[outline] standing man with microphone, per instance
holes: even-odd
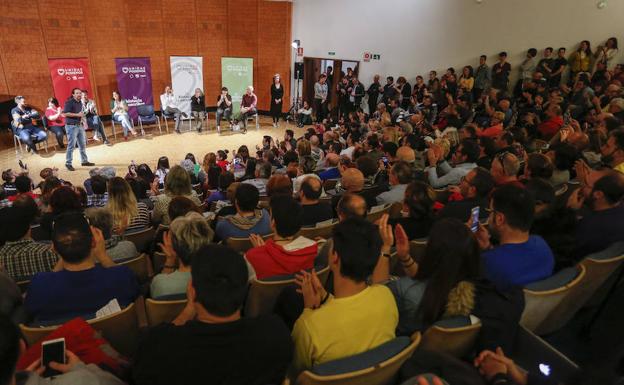
[[[94,166],[94,163],[89,162],[86,152],[86,134],[85,129],[82,123],[82,118],[84,117],[83,106],[81,101],[82,95],[80,88],[73,88],[71,97],[65,102],[63,111],[66,121],[66,130],[68,138],[68,142],[66,156],[66,168],[70,171],[75,171],[75,169],[72,165],[74,148],[78,143],[81,159],[81,166]]]

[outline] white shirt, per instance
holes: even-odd
[[[170,94],[166,93],[161,95],[160,94],[161,107],[163,110],[167,108],[168,107],[174,108],[178,108],[175,98],[174,94]]]

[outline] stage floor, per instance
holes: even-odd
[[[146,136],[134,138],[124,141],[122,134],[117,133],[117,139],[110,137],[112,146],[107,146],[99,142],[90,142],[87,147],[87,153],[90,162],[96,163],[95,167],[113,166],[117,171],[117,176],[125,177],[129,163],[133,160],[138,164],[147,163],[154,170],[159,157],[164,155],[169,157],[170,165],[179,164],[189,152],[194,154],[200,164],[206,153],[227,149],[231,160],[232,151],[243,145],[248,145],[251,154],[255,154],[255,145],[261,145],[263,135],[270,135],[282,141],[285,129],[293,129],[297,137],[301,136],[306,129],[281,121],[278,128],[273,128],[270,117],[260,117],[260,129],[256,130],[254,124],[250,120],[247,134],[224,130],[222,125],[222,134],[218,135],[214,127],[214,120],[210,121],[212,129],[201,132],[188,131],[188,123],[182,125],[182,134],[176,134],[170,124],[170,134],[166,133],[163,125],[163,135],[159,135],[157,126],[146,128]],[[89,176],[89,171],[92,167],[81,167],[78,148],[74,150],[73,165],[77,171],[71,172],[65,168],[65,150],[55,149],[56,138],[52,134],[48,140],[48,154],[42,147],[38,154],[25,153],[16,155],[13,146],[0,151],[0,169],[5,170],[10,168],[19,172],[18,160],[22,159],[23,163],[27,164],[31,177],[36,185],[40,180],[39,173],[44,167],[58,167],[59,177],[79,185]],[[110,122],[105,124],[107,136],[111,131]]]

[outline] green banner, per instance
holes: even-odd
[[[253,58],[242,58],[222,57],[222,85],[228,88],[229,93],[232,97],[233,107],[233,114],[237,113],[240,109],[240,105],[243,93],[244,94],[248,86],[253,85]]]

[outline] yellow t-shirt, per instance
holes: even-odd
[[[619,164],[614,167],[614,171],[615,170],[619,172],[624,173],[624,162],[623,162]]]
[[[395,300],[391,292],[385,285],[374,285],[353,296],[342,298],[336,298],[330,297],[325,304],[318,309],[305,309],[294,325],[292,335],[295,346],[295,356],[293,362],[293,374],[297,374],[302,371],[318,364],[350,356],[367,351],[395,338],[395,331],[398,321],[398,312]]]

